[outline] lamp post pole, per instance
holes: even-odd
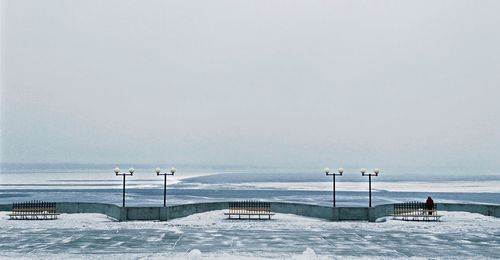
[[[164,187],[163,206],[166,207],[166,189],[167,179],[167,175],[169,175],[173,176],[176,171],[176,170],[173,166],[170,170],[170,173],[161,173],[161,169],[160,168],[156,168],[155,171],[157,175],[158,176],[163,175],[164,177]]]
[[[128,173],[124,172],[125,173],[120,173],[120,169],[118,167],[114,169],[114,171],[116,176],[123,176],[123,192],[122,207],[125,207],[125,182],[126,176],[132,176],[135,171],[135,169],[133,168],[129,168],[129,172]]]
[[[332,193],[333,199],[333,206],[335,209],[336,205],[336,189],[335,184],[337,174],[338,176],[342,176],[343,172],[344,172],[343,168],[339,168],[338,171],[338,173],[330,173],[330,169],[329,168],[325,168],[324,171],[327,177],[328,176],[332,176],[332,185],[333,195]]]
[[[374,169],[373,173],[365,173],[368,171],[364,168],[363,167],[360,171],[363,177],[364,176],[368,176],[369,178],[369,207],[372,207],[372,203],[371,186],[371,180],[372,176],[378,176],[379,172],[380,174],[380,169],[376,168],[377,169]]]

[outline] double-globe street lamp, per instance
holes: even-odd
[[[380,174],[380,169],[376,168],[373,171],[373,173],[367,173],[367,170],[364,168],[363,167],[360,171],[363,177],[364,176],[368,176],[369,178],[369,207],[372,207],[371,192],[371,177],[374,176],[378,176],[379,172]]]
[[[344,169],[343,168],[339,168],[337,172],[339,173],[330,173],[330,169],[329,168],[325,168],[324,171],[326,175],[327,176],[331,176],[333,177],[332,180],[333,200],[333,207],[336,207],[336,193],[335,182],[336,178],[335,178],[338,174],[338,176],[342,176]]]
[[[166,173],[161,173],[161,169],[160,168],[156,168],[155,171],[157,175],[158,176],[163,175],[164,177],[164,201],[163,206],[166,207],[166,189],[167,179],[167,175],[169,175],[173,176],[176,171],[176,168],[172,167],[170,170],[170,173],[164,172]]]
[[[123,176],[123,200],[122,207],[125,207],[125,178],[128,174],[128,176],[132,176],[135,171],[135,169],[133,168],[129,168],[128,172],[120,173],[120,170],[117,166],[114,170],[116,176]]]

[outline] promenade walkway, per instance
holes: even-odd
[[[196,214],[166,222],[152,221],[140,221],[116,222],[100,214],[63,214],[58,221],[9,221],[5,211],[0,213],[0,257],[73,258],[118,258],[122,259],[144,257],[151,258],[169,256],[184,258],[188,256],[189,252],[199,250],[203,255],[223,257],[248,256],[287,258],[308,254],[308,259],[314,253],[321,257],[356,256],[375,257],[434,257],[438,256],[479,258],[484,257],[500,258],[500,219],[467,212],[444,212],[443,222],[431,223],[395,221],[387,217],[377,220],[383,222],[351,221],[333,222],[324,220],[278,213],[272,221],[227,221],[222,214],[223,210]]]

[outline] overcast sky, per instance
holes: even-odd
[[[500,1],[323,1],[257,0],[101,1],[1,0],[1,162],[153,163],[157,162],[276,166],[317,166],[356,165],[385,167],[444,166],[472,167],[477,166],[500,167]]]

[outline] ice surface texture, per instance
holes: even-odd
[[[172,257],[184,259],[217,258],[286,258],[307,259],[339,257],[400,258],[413,257],[500,258],[500,219],[471,213],[459,212],[441,212],[444,216],[441,222],[407,222],[383,218],[374,223],[364,222],[332,222],[286,214],[277,214],[272,221],[237,221],[224,219],[223,211],[211,211],[165,222],[136,221],[130,222],[115,222],[101,214],[62,214],[57,221],[9,221],[5,211],[0,213],[0,257],[63,258],[150,258]]]

